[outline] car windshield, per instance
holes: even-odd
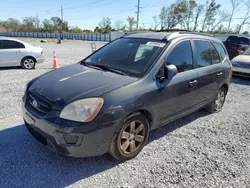
[[[245,55],[250,55],[250,48],[249,48],[242,54]]]
[[[94,65],[92,66],[102,65],[114,69],[121,71],[126,74],[132,76],[138,77],[142,77],[150,67],[159,54],[163,49],[166,44],[165,42],[159,40],[159,41],[147,39],[123,38],[116,40],[105,46],[101,49],[91,55],[83,61],[88,65]]]

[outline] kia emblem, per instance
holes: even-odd
[[[38,104],[36,100],[33,100],[32,102],[32,106],[36,108],[38,108]]]

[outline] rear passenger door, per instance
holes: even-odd
[[[22,58],[22,51],[25,47],[24,45],[16,41],[8,40],[0,40],[1,45],[0,46],[0,66],[19,66]]]
[[[221,83],[223,80],[224,74],[223,67],[222,65],[220,56],[214,47],[209,41],[197,40],[193,40],[194,49],[195,55],[195,67],[198,71],[199,76],[198,81],[198,102],[202,105],[210,102],[215,96],[220,87]]]

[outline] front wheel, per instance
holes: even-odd
[[[207,112],[212,113],[221,111],[224,105],[225,100],[226,96],[226,91],[224,87],[223,87],[219,89],[215,98],[205,109]]]
[[[141,114],[137,114],[137,115],[132,116],[126,120],[123,124],[121,129],[115,134],[110,146],[109,153],[111,155],[116,159],[119,161],[125,161],[133,158],[138,155],[147,142],[149,134],[149,124],[146,118]]]
[[[36,63],[34,59],[29,57],[25,58],[24,58],[21,63],[22,68],[24,69],[28,69],[28,70],[36,68],[35,67]]]

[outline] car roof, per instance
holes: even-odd
[[[192,38],[206,39],[215,41],[219,42],[223,42],[222,41],[216,38],[211,35],[206,34],[197,32],[182,31],[178,31],[176,32],[138,32],[125,34],[122,38],[142,38],[156,40],[162,40],[169,41],[175,38],[182,37],[193,39]]]
[[[1,36],[0,35],[0,40],[10,40],[19,42],[23,43],[24,42],[17,39],[9,37]]]

